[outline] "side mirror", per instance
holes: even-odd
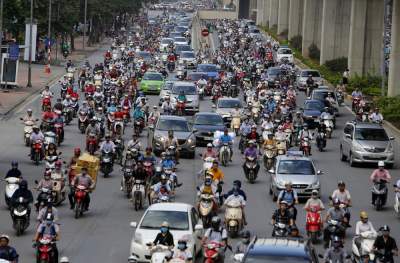
[[[389,140],[395,140],[395,137],[391,136],[390,138],[389,136]]]
[[[33,182],[36,184],[40,183],[36,180]]]
[[[23,120],[23,118],[21,117],[18,119]]]
[[[130,223],[130,227],[135,228],[137,227],[137,222],[133,221],[131,222]]]
[[[318,253],[318,257],[322,259],[324,258],[323,255],[319,254]]]
[[[270,169],[269,171],[268,169],[268,173],[272,174],[276,172],[275,171],[274,169]]]
[[[58,155],[62,155],[62,154],[61,150],[58,154]]]
[[[199,156],[202,157],[202,153],[200,153]]]
[[[317,173],[317,175],[321,175],[324,174],[321,170],[318,170]]]
[[[192,129],[192,133],[196,133],[198,130],[199,129]]]
[[[203,225],[201,224],[196,224],[195,227],[195,231],[202,231],[203,229]]]
[[[345,138],[350,139],[352,139],[350,134],[345,134]]]
[[[200,191],[200,187],[197,186],[196,189],[198,191]]]

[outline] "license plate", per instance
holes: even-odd
[[[204,137],[204,140],[213,140],[215,138],[211,137]]]

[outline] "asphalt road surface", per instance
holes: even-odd
[[[118,165],[114,165],[114,171],[110,178],[99,177],[96,190],[91,196],[90,211],[77,220],[73,218],[73,213],[69,208],[67,199],[59,208],[61,236],[61,240],[58,244],[59,254],[68,256],[72,262],[126,262],[129,255],[129,247],[133,232],[129,225],[130,221],[138,221],[144,211],[135,212],[132,205],[120,190],[121,173]],[[400,237],[399,218],[395,217],[393,206],[393,188],[390,187],[388,203],[383,211],[376,212],[370,204],[370,186],[369,177],[374,167],[364,167],[351,168],[348,164],[339,160],[339,140],[345,121],[354,118],[346,108],[342,107],[332,139],[328,141],[326,151],[321,153],[315,151],[316,147],[313,145],[312,156],[318,169],[325,173],[320,175],[323,201],[327,204],[329,195],[336,187],[337,181],[345,180],[352,196],[353,202],[351,224],[353,228],[347,230],[346,247],[349,248],[355,225],[360,210],[366,210],[369,214],[370,219],[376,228],[384,224],[390,225],[393,237]],[[269,222],[276,205],[268,194],[269,176],[262,168],[256,183],[251,185],[245,182],[241,166],[243,162],[243,158],[237,148],[238,137],[235,143],[233,161],[229,166],[223,169],[225,176],[225,183],[224,190],[230,188],[234,179],[240,179],[244,182],[243,187],[248,196],[248,203],[246,210],[248,229],[259,236],[270,236],[272,227]],[[17,160],[24,177],[28,180],[30,188],[34,186],[33,181],[41,179],[44,169],[44,163],[36,167],[28,157],[29,149],[22,144],[23,126],[19,120],[25,113],[26,109],[32,108],[37,117],[40,112],[40,98],[36,97],[22,106],[5,119],[0,122],[0,170],[3,177],[9,168],[11,160]],[[31,263],[34,259],[35,250],[31,247],[36,224],[34,220],[36,213],[32,211],[31,224],[23,236],[16,237],[9,212],[2,200],[0,208],[0,233],[5,233],[11,236],[11,245],[16,247],[20,256],[20,263]],[[196,160],[182,160],[179,166],[178,176],[183,186],[177,190],[176,201],[195,203],[195,186],[199,184],[197,180],[197,172],[202,168],[202,161],[196,153]],[[76,118],[71,125],[65,127],[65,140],[59,149],[64,160],[69,160],[75,147],[84,145],[84,136],[79,133]],[[298,214],[297,225],[304,236],[305,214],[300,204],[298,208]],[[211,111],[211,100],[207,98],[201,102],[200,111]],[[92,55],[89,60],[92,65],[102,59],[103,50]],[[398,159],[395,168],[390,171],[395,181],[400,178]],[[126,129],[125,142],[132,136],[132,125]],[[156,105],[158,101],[158,96],[149,96],[151,105]],[[144,147],[147,143],[147,132],[145,130],[141,136]],[[55,94],[59,96],[59,86],[55,85],[52,89]],[[299,96],[298,106],[302,104],[304,97],[302,92]],[[4,191],[4,181],[0,182],[0,190]],[[396,141],[394,150],[399,153],[399,147]],[[202,152],[204,148],[197,148],[197,153]]]

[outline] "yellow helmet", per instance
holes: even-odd
[[[368,215],[367,212],[363,211],[361,211],[360,214],[360,218],[364,219],[368,219]]]

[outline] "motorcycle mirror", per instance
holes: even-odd
[[[268,169],[268,173],[273,174],[275,172],[274,169],[270,169],[269,171]]]
[[[55,182],[54,181],[53,186],[57,186],[57,182]]]
[[[391,136],[390,138],[389,136],[389,140],[395,140],[395,137]]]
[[[60,151],[58,155],[62,155],[62,151],[61,153]]]
[[[130,223],[130,227],[135,228],[137,227],[137,222],[133,221],[131,222]]]
[[[319,254],[318,253],[318,257],[323,259],[324,258],[323,255]]]
[[[40,183],[36,180],[33,182],[36,184]]]
[[[321,175],[324,174],[321,170],[318,170],[317,173],[317,175]]]
[[[18,119],[23,120],[22,116],[21,118]]]
[[[199,192],[200,191],[200,187],[197,186],[196,188]]]
[[[199,156],[202,157],[202,153],[200,153]]]

